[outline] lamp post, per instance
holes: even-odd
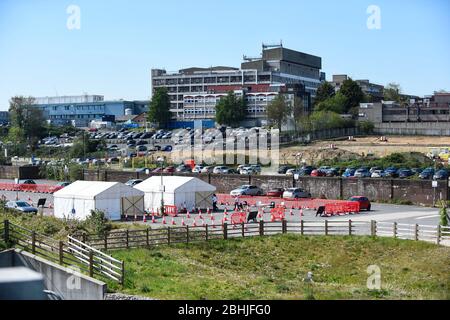
[[[165,160],[165,158],[163,157],[158,157],[157,160],[158,163],[160,163],[160,168],[161,168],[160,172],[161,176],[161,183],[160,187],[161,195],[161,207],[160,211],[163,216],[164,216],[165,212],[164,207],[164,192],[165,190],[163,180],[163,168]]]

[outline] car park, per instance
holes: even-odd
[[[141,179],[132,179],[125,183],[128,187],[129,186],[133,187],[142,182],[144,181]]]
[[[371,209],[371,204],[370,200],[366,197],[362,196],[354,196],[350,198],[349,201],[354,202],[359,202],[360,204],[360,210],[365,210],[370,211]]]
[[[414,172],[413,174],[412,170],[406,168],[402,168],[398,170],[398,177],[403,179],[408,178],[414,175]]]
[[[35,208],[31,205],[25,201],[8,201],[5,206],[7,208],[11,209],[25,213],[31,213],[35,214],[38,212],[37,208]]]
[[[359,178],[367,178],[371,176],[371,175],[368,169],[362,168],[364,169],[359,169],[355,171],[354,176],[354,177]]]
[[[384,177],[384,171],[382,170],[374,170],[371,175],[371,178],[380,178]]]
[[[288,199],[310,198],[312,198],[311,193],[307,192],[300,188],[288,188],[290,189],[286,189],[283,194],[283,198]]]
[[[246,195],[253,196],[262,196],[264,193],[261,188],[258,187],[253,185],[244,185],[230,192],[231,197],[232,196],[242,196]]]
[[[354,175],[356,171],[356,169],[352,168],[347,168],[343,174],[342,177],[345,178],[349,178],[354,177]]]
[[[397,178],[398,176],[398,169],[394,167],[391,167],[387,168],[384,172],[384,176],[390,178]]]

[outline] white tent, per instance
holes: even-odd
[[[141,191],[117,182],[76,181],[68,186],[54,193],[54,209],[55,217],[62,218],[74,218],[80,220],[84,220],[91,214],[91,210],[98,210],[103,211],[108,219],[115,221],[120,220],[122,215],[142,215],[144,208],[144,193]]]
[[[190,209],[194,207],[203,209],[212,208],[212,196],[217,188],[197,178],[193,177],[169,176],[163,176],[162,189],[161,184],[161,176],[154,176],[133,187],[144,192],[145,194],[144,199],[145,209],[156,211],[161,205],[162,190],[164,190],[163,195],[164,204],[175,206],[179,209],[185,208]]]

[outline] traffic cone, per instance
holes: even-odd
[[[202,218],[201,223],[202,221],[202,226],[206,226],[206,224],[204,220]]]
[[[257,218],[260,219],[262,218],[262,215],[261,210],[258,210],[258,213]]]
[[[197,226],[196,219],[197,218],[194,218],[193,223],[193,227],[196,227]]]
[[[147,221],[147,216],[144,212],[143,221],[145,224]]]
[[[162,222],[164,225],[167,224],[165,216],[163,216],[163,218]]]
[[[207,214],[211,214],[211,212],[210,208],[207,208]]]
[[[202,220],[204,219],[200,210],[199,219]]]
[[[304,209],[300,208],[300,217],[303,217],[303,210]]]
[[[172,225],[176,225],[174,218],[175,217],[172,217],[171,224]]]
[[[125,221],[128,221],[128,214],[126,214],[125,217]]]
[[[156,216],[152,215],[152,223],[155,224],[156,222],[155,217]]]
[[[191,217],[190,213],[191,212],[187,211],[187,219],[190,219]]]
[[[294,216],[293,209],[292,207],[290,210],[290,215],[293,216]]]
[[[228,215],[227,210],[227,208],[225,208],[224,211],[224,215],[227,216]]]
[[[226,222],[228,221],[227,215],[224,214],[223,221]]]
[[[137,219],[137,214],[135,214],[134,216],[134,220],[136,223]]]
[[[184,218],[182,218],[181,224],[182,226],[186,226]]]
[[[51,209],[53,209],[53,204],[51,202],[49,205],[50,210]]]

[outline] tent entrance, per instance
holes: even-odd
[[[204,209],[211,208],[212,208],[212,198],[213,192],[196,192],[195,195],[195,203],[196,207]]]
[[[135,216],[133,215],[143,216],[144,214],[144,196],[131,196],[129,197],[125,197],[121,198],[121,213],[122,215],[126,215]]]

